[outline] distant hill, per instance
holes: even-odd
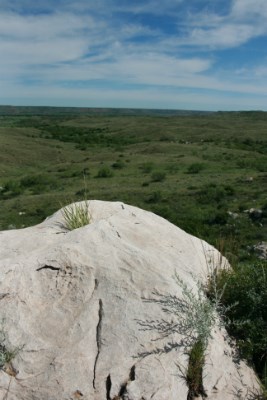
[[[145,116],[149,115],[162,116],[187,116],[192,114],[197,115],[202,115],[210,114],[213,112],[207,111],[179,110],[153,109],[146,109],[124,108],[91,108],[69,107],[60,107],[38,106],[22,106],[0,105],[0,115],[35,115],[72,114],[107,115],[122,115]]]

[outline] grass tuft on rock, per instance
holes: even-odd
[[[63,220],[64,220],[63,225],[64,228],[70,231],[78,228],[82,227],[91,223],[91,214],[89,208],[89,203],[88,201],[84,201],[80,203],[74,203],[63,208],[62,210]]]

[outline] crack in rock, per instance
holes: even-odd
[[[7,296],[9,296],[9,293],[0,293],[0,300],[1,300]]]
[[[60,269],[59,267],[55,267],[50,265],[45,265],[41,267],[40,267],[37,269],[35,270],[38,271],[45,269],[49,269],[55,271],[59,271]]]
[[[111,400],[110,395],[110,393],[112,385],[111,378],[109,374],[106,380],[106,400]]]
[[[109,400],[118,400],[122,399],[123,400],[127,400],[128,398],[127,385],[128,387],[129,382],[131,382],[135,380],[135,365],[133,365],[130,370],[129,377],[126,382],[121,385],[118,395],[117,395],[111,399],[110,394],[112,384],[110,375],[108,375],[106,382],[106,390],[107,388],[106,395],[106,399]]]
[[[99,307],[98,314],[99,318],[98,323],[96,329],[96,336],[97,352],[94,364],[94,371],[93,384],[93,388],[96,389],[95,380],[96,382],[96,369],[99,356],[101,348],[101,335],[102,327],[103,309],[103,303],[101,299],[99,299]]]

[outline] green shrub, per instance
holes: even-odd
[[[98,172],[96,177],[99,178],[108,178],[113,176],[114,174],[111,169],[107,166],[103,166]]]
[[[205,289],[202,283],[197,281],[197,286],[198,290],[195,293],[176,273],[175,277],[178,285],[182,291],[182,298],[172,295],[163,295],[155,290],[153,293],[154,297],[144,301],[158,304],[164,313],[171,316],[171,321],[164,318],[150,321],[138,321],[143,330],[154,330],[158,332],[162,338],[167,339],[170,335],[177,334],[184,336],[178,342],[172,341],[167,342],[162,348],[157,348],[151,352],[147,352],[141,353],[140,356],[146,356],[150,354],[162,354],[178,348],[184,348],[186,354],[188,354],[188,365],[186,369],[177,364],[181,377],[186,381],[188,388],[188,399],[192,399],[200,396],[207,397],[203,385],[203,369],[205,362],[205,352],[214,326],[218,325],[218,311],[221,316],[225,311],[220,301],[222,293],[217,289],[212,300],[207,297],[205,293]]]
[[[161,182],[166,178],[166,174],[164,172],[158,171],[156,171],[152,173],[151,178],[152,182]]]
[[[149,173],[153,170],[154,166],[154,163],[150,162],[145,162],[147,163],[143,163],[140,167],[140,169],[141,169],[143,173]]]
[[[125,164],[120,160],[116,161],[116,162],[112,164],[112,168],[117,169],[121,169],[125,167]]]
[[[255,368],[266,387],[267,385],[266,373],[267,371],[267,262],[259,262],[252,265],[237,265],[233,271],[225,271],[221,273],[218,279],[218,284],[221,289],[225,285],[225,289],[222,298],[223,305],[227,306],[236,303],[235,307],[231,308],[227,311],[226,315],[229,320],[228,331],[237,341],[241,356],[249,361]]]
[[[18,181],[9,180],[4,184],[3,189],[1,193],[7,197],[12,197],[17,196],[23,192],[23,189]]]
[[[204,168],[204,164],[198,163],[194,163],[190,165],[187,170],[187,173],[192,174],[196,174],[203,170]]]
[[[235,191],[233,187],[229,185],[219,185],[215,183],[211,182],[211,183],[203,185],[203,187],[198,191],[197,195],[198,199],[201,204],[221,203],[224,200],[232,197],[235,193]]]
[[[25,189],[29,189],[35,194],[37,194],[41,192],[47,188],[53,188],[57,187],[55,179],[48,175],[44,174],[37,174],[35,175],[28,175],[21,179],[20,184],[21,188]]]
[[[209,225],[224,225],[226,224],[228,219],[228,215],[227,215],[226,211],[217,211],[219,212],[211,213],[205,222]]]
[[[149,195],[145,201],[147,202],[145,203],[157,203],[161,201],[162,199],[162,195],[161,191],[155,191]]]

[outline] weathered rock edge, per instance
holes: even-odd
[[[162,218],[151,213],[119,202],[89,201],[92,220],[90,225],[68,232],[62,226],[62,215],[60,210],[41,224],[25,229],[0,232],[0,317],[4,322],[10,347],[24,346],[12,363],[18,375],[12,376],[2,369],[0,373],[0,399],[7,395],[8,400],[109,400],[113,399],[144,400],[184,400],[188,397],[186,384],[178,375],[176,363],[185,368],[188,360],[182,349],[161,355],[151,355],[142,359],[136,356],[145,349],[150,351],[164,344],[156,332],[143,332],[136,321],[167,318],[156,304],[143,302],[143,298],[150,298],[154,289],[163,294],[171,293],[180,296],[181,291],[173,279],[175,271],[191,289],[196,290],[196,284],[191,274],[205,281],[208,273],[207,260],[211,259],[214,264],[220,257],[218,252],[208,244],[186,233]],[[245,400],[247,391],[257,389],[259,384],[253,372],[244,362],[234,363],[233,350],[229,344],[226,331],[216,329],[209,344],[204,374],[204,385],[209,399],[220,400],[235,399],[238,391]],[[174,341],[181,338],[173,337]]]

